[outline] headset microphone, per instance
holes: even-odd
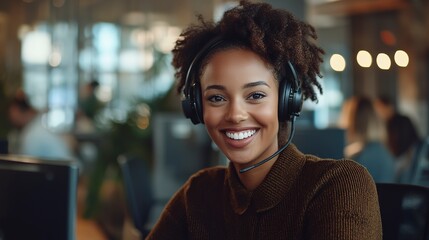
[[[294,134],[295,130],[294,122],[296,117],[294,115],[291,120],[291,130],[287,141],[285,145],[283,146],[273,154],[267,158],[257,163],[245,168],[239,170],[240,173],[244,173],[257,167],[267,162],[272,159],[286,149],[286,147],[290,144]]]

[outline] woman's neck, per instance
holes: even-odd
[[[265,178],[268,173],[275,162],[277,160],[278,156],[276,156],[276,157],[265,163],[259,166],[258,167],[248,171],[249,172],[241,173],[239,172],[242,167],[240,166],[235,165],[236,172],[240,180],[243,185],[247,190],[252,191],[256,189],[262,182]]]

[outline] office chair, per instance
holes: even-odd
[[[118,162],[122,172],[128,211],[131,216],[134,227],[138,230],[143,238],[148,234],[149,230],[145,226],[149,218],[150,210],[153,204],[153,198],[150,172],[146,162],[140,158],[126,155],[120,155],[118,158]]]
[[[429,186],[429,137],[427,137],[421,141],[416,150],[415,155],[413,159],[412,166],[412,170],[410,175],[411,183],[416,185]]]
[[[425,240],[429,240],[429,188],[421,186],[413,185],[386,183],[376,183],[377,188],[382,221],[383,233],[383,239],[390,240],[403,240],[401,239]]]

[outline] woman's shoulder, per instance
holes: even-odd
[[[357,204],[362,204],[369,199],[372,201],[376,201],[377,195],[376,185],[372,177],[366,168],[354,161],[349,159],[322,159],[315,157],[308,157],[300,176],[300,180],[298,182],[302,189],[306,189],[304,192],[313,196],[318,196],[324,198],[335,199],[337,204],[354,202]]]
[[[355,161],[351,159],[345,158],[336,159],[332,158],[321,158],[317,156],[309,154],[305,154],[306,164],[314,166],[325,167],[329,167],[327,168],[333,167],[337,167],[356,168],[361,168],[362,166]]]
[[[328,181],[336,180],[346,182],[362,183],[367,184],[373,184],[373,180],[370,174],[366,168],[360,164],[353,160],[349,159],[324,159],[311,155],[306,155],[306,163],[303,171],[305,171],[304,176],[314,176],[316,180],[321,179]]]

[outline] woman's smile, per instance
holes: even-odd
[[[228,138],[235,140],[241,140],[246,139],[252,136],[256,133],[256,130],[247,130],[243,131],[236,132],[230,131],[226,131],[225,133]]]
[[[243,148],[249,145],[252,141],[257,133],[257,129],[247,129],[249,130],[233,131],[231,130],[223,131],[225,136],[225,141],[226,145],[232,148]]]

